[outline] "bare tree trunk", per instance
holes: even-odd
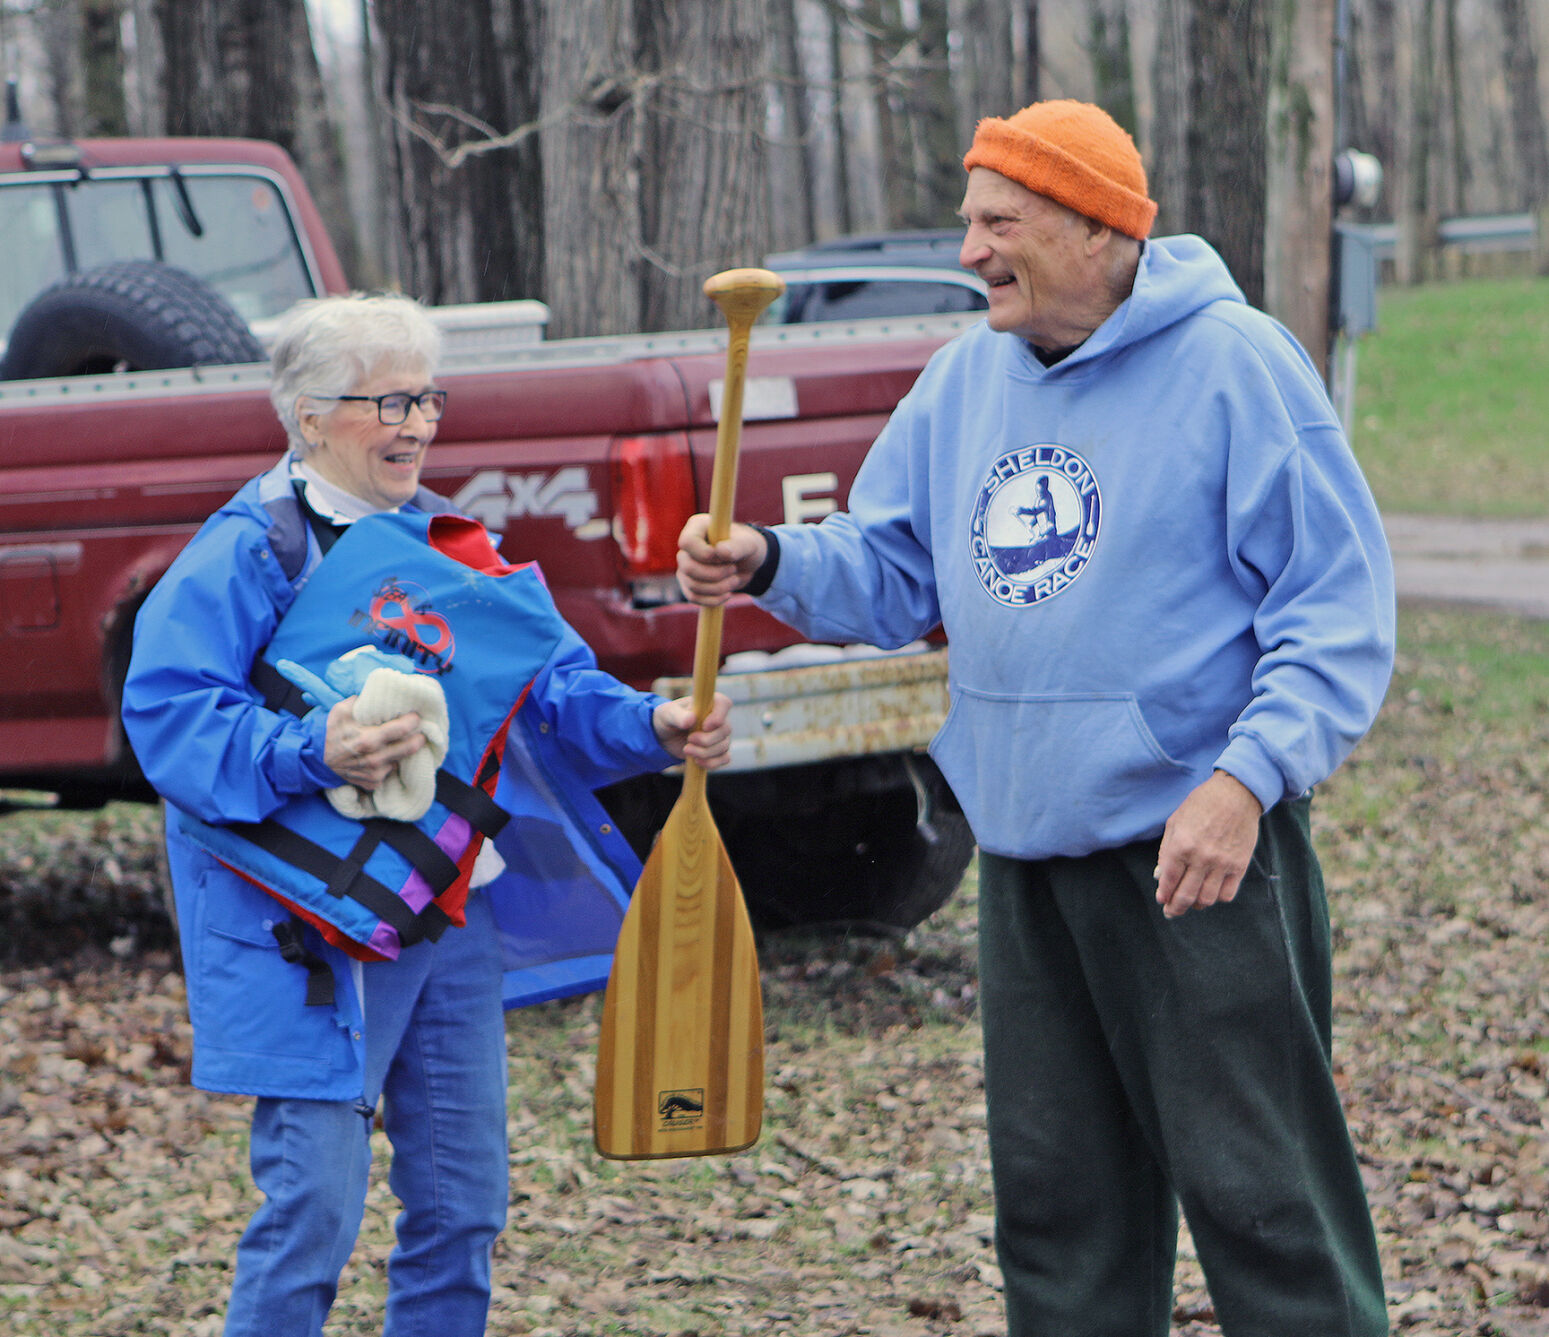
[[[289,148],[296,159],[323,216],[345,272],[357,282],[362,269],[360,240],[350,200],[349,183],[339,129],[331,119],[305,9],[290,33],[292,52],[288,65],[294,77],[293,126]]]
[[[957,138],[964,153],[971,143],[978,121],[986,116],[1007,117],[1024,105],[1018,101],[1015,56],[1016,49],[1012,9],[1007,0],[964,0],[958,25],[963,49],[962,76],[958,82],[960,112]]]
[[[507,291],[516,296],[542,298],[546,291],[546,260],[547,238],[543,154],[539,136],[535,133],[492,162],[491,169],[508,177],[506,193],[513,222],[514,245]],[[543,67],[546,32],[544,0],[506,0],[502,44],[508,53],[502,78],[507,88],[509,123],[513,126],[538,126],[543,112]]]
[[[642,0],[635,17],[646,67],[650,72],[647,131],[648,154],[643,166],[639,238],[645,257],[643,307],[646,329],[696,328],[712,324],[717,314],[701,290],[704,280],[719,270],[757,264],[768,247],[766,169],[763,134],[766,90],[763,76],[766,33],[761,6],[727,5],[717,0]]]
[[[1511,104],[1512,141],[1516,160],[1517,201],[1522,208],[1540,211],[1549,200],[1549,140],[1546,136],[1544,105],[1539,95],[1539,60],[1527,0],[1500,0],[1500,15],[1504,33],[1503,65]]]
[[[1451,213],[1462,214],[1468,212],[1470,173],[1464,124],[1464,100],[1467,95],[1465,82],[1460,69],[1460,49],[1458,15],[1458,0],[1444,0],[1443,22],[1444,26],[1446,94],[1449,116],[1450,153],[1448,162],[1450,183]]]
[[[1437,99],[1435,73],[1436,0],[1419,0],[1414,30],[1398,46],[1408,68],[1401,68],[1398,86],[1407,96],[1401,122],[1405,134],[1397,155],[1401,178],[1394,195],[1398,236],[1395,257],[1395,271],[1398,282],[1412,284],[1434,276],[1437,269],[1437,209],[1432,192],[1432,163],[1437,141]]]
[[[100,136],[121,136],[128,133],[128,124],[124,80],[125,55],[121,38],[123,14],[121,0],[83,0],[80,44],[85,105],[81,134]]]
[[[893,82],[897,74],[897,61],[903,38],[897,18],[897,0],[862,0],[861,17],[871,64],[871,92],[878,137],[878,168],[883,186],[883,226],[890,229],[904,226],[910,214],[910,185],[906,173],[898,170],[898,164],[911,162],[912,156],[907,120],[896,115],[893,98]]]
[[[1385,175],[1390,176],[1396,160],[1395,91],[1398,86],[1397,23],[1394,0],[1366,0],[1351,12],[1351,33],[1346,52],[1346,140],[1336,148],[1352,147],[1373,154],[1384,165]]]
[[[833,152],[836,211],[839,230],[844,235],[855,229],[855,214],[850,185],[849,127],[846,123],[845,110],[846,95],[844,65],[844,0],[833,0],[828,9],[828,41],[832,90],[830,134]]]
[[[1335,19],[1335,0],[1286,0],[1278,9],[1271,49],[1272,78],[1268,92],[1268,159],[1264,249],[1264,305],[1298,338],[1316,366],[1327,374],[1332,210],[1331,166],[1334,152],[1333,66]]]
[[[160,29],[155,16],[157,0],[127,0],[129,42],[126,48],[124,84],[125,89],[127,133],[138,136],[158,136],[166,132],[165,62]]]
[[[223,33],[222,53],[231,55],[219,83],[232,96],[226,114],[234,117],[245,133],[276,142],[293,155],[297,154],[297,118],[299,97],[296,61],[311,58],[310,30],[304,0],[228,0],[221,8]]]
[[[781,134],[770,161],[769,179],[770,189],[771,244],[780,249],[809,242],[817,236],[815,189],[818,173],[812,160],[812,125],[808,86],[800,51],[795,0],[772,0],[768,10],[774,60],[775,100],[781,112]]]
[[[402,285],[395,235],[396,211],[391,202],[386,184],[393,180],[392,169],[394,138],[390,120],[382,114],[382,108],[379,40],[372,14],[373,0],[358,0],[361,37],[361,59],[358,93],[364,112],[364,126],[370,163],[365,177],[372,188],[367,197],[365,232],[374,242],[374,254],[385,284]]]
[[[1039,0],[1024,0],[1022,7],[1023,20],[1024,48],[1021,65],[1022,78],[1019,96],[1013,99],[1019,107],[1029,105],[1040,99],[1042,83],[1041,72],[1041,48],[1039,26],[1040,15]]]
[[[950,57],[950,20],[948,0],[921,0],[917,39],[918,63],[912,83],[910,107],[916,153],[916,200],[911,222],[920,227],[948,226],[953,222],[964,190],[961,158],[968,144],[960,140],[955,122]]]
[[[43,124],[51,124],[53,133],[72,137],[87,133],[87,115],[83,65],[87,53],[81,40],[83,15],[78,3],[47,5],[36,12],[36,34],[45,58],[44,78],[50,107]]]
[[[344,185],[344,159],[323,107],[321,81],[304,0],[157,0],[155,12],[164,72],[166,132],[181,135],[245,136],[274,141],[292,155],[306,178],[347,267],[355,258],[354,228]]]
[[[1090,12],[1087,43],[1092,65],[1094,93],[1093,100],[1133,134],[1138,133],[1138,112],[1133,74],[1128,11],[1122,0],[1115,4],[1111,0],[1106,4],[1094,4]]]
[[[641,329],[644,256],[625,240],[638,235],[641,110],[635,57],[636,39],[633,9],[610,0],[551,0],[545,9],[543,170],[546,230],[554,242],[547,247],[545,297],[551,312],[549,331],[555,337],[626,332]]]
[[[768,248],[766,168],[763,137],[766,91],[763,60],[767,36],[760,7],[720,4],[710,0],[643,0],[635,5],[599,0],[552,0],[545,52],[544,165],[551,235],[566,245],[549,247],[548,296],[555,334],[599,333],[709,325],[717,315],[702,291],[703,280],[721,269],[756,264]]]
[[[1148,182],[1152,196],[1160,205],[1155,229],[1160,235],[1185,231],[1188,217],[1187,190],[1188,137],[1191,119],[1190,98],[1190,42],[1191,13],[1188,0],[1157,0],[1156,33],[1152,80],[1154,104]]]
[[[158,0],[157,17],[166,58],[165,71],[168,133],[179,135],[249,135],[273,140],[289,150],[292,146],[293,86],[289,77],[292,54],[290,33],[299,16],[305,21],[299,0],[279,0],[270,8],[244,0]]]
[[[1185,225],[1216,245],[1251,304],[1262,305],[1264,289],[1264,251],[1267,75],[1269,47],[1268,21],[1262,6],[1242,5],[1236,0],[1191,0],[1189,101],[1192,112],[1186,137],[1187,153],[1184,184]]]
[[[383,97],[394,122],[393,165],[398,201],[398,266],[405,288],[430,303],[502,300],[528,295],[515,234],[514,196],[530,184],[518,179],[518,165],[502,153],[471,156],[455,167],[446,159],[458,146],[510,128],[509,67],[491,4],[484,0],[377,0],[375,10],[381,38]]]

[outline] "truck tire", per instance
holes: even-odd
[[[959,884],[975,849],[973,836],[943,777],[927,757],[910,754],[888,755],[713,777],[708,790],[711,809],[744,895],[755,929],[800,928],[896,935],[916,926],[948,900]],[[678,795],[682,782],[671,777],[649,775],[602,791],[600,796],[637,852],[644,858]]]
[[[205,281],[183,270],[153,261],[113,261],[63,278],[41,292],[22,312],[9,333],[0,379],[15,380],[264,361],[265,350],[230,304]]]

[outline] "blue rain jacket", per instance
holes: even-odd
[[[124,726],[147,777],[173,808],[207,822],[262,821],[295,796],[342,783],[323,761],[325,711],[300,718],[266,709],[247,679],[279,620],[322,557],[291,492],[287,460],[247,484],[201,528],[152,592],[139,614],[123,705]],[[674,763],[651,729],[651,715],[661,698],[628,687],[600,669],[587,645],[567,626],[511,724],[495,800],[513,816],[496,841],[506,870],[475,893],[490,897],[505,959],[505,1004],[514,1007],[600,988],[606,981],[619,925],[640,864],[591,791],[613,782]],[[289,915],[277,901],[186,840],[173,812],[167,824],[169,865],[176,899],[195,1044],[193,1082],[204,1089],[267,1096],[351,1100],[362,1093],[365,1019],[361,1014],[360,971],[390,967],[353,961],[309,928],[307,943],[328,965],[336,981],[332,1006],[306,1006],[306,971],[282,958],[272,927]],[[445,510],[439,498],[423,490],[411,508]]]

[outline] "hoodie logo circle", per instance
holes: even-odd
[[[1001,456],[991,467],[974,506],[970,540],[972,561],[981,584],[995,601],[1012,608],[1036,604],[1061,592],[1077,579],[1094,553],[1101,523],[1101,498],[1095,474],[1082,456],[1065,446],[1048,444],[1024,447]]]

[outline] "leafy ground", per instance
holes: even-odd
[[[764,1139],[741,1157],[625,1165],[601,1161],[590,1148],[588,1119],[596,998],[512,1015],[512,1223],[498,1248],[492,1333],[579,1337],[757,1333],[892,1337],[1003,1334],[992,1249],[973,967],[973,880],[943,912],[901,944],[778,939],[763,944],[769,1087]],[[1380,1233],[1396,1330],[1417,1337],[1549,1337],[1549,975],[1549,813],[1549,624],[1433,610],[1405,615],[1399,675],[1374,735],[1321,795],[1317,814],[1337,927],[1337,1062]],[[182,984],[154,915],[153,813],[126,807],[98,816],[7,817],[0,822],[0,942],[29,954],[0,972],[0,1328],[17,1337],[216,1333],[234,1243],[253,1201],[245,1179],[242,1102],[190,1091]],[[379,1181],[330,1331],[343,1336],[378,1332],[393,1202]],[[1175,1331],[1193,1337],[1217,1332],[1185,1236]],[[18,934],[47,905],[71,956],[41,962],[41,941]],[[84,932],[88,908],[108,927]]]
[[[1438,283],[1412,288],[1384,287],[1380,292],[1378,329],[1359,341],[1352,443],[1383,511],[1531,516],[1540,514],[1549,489],[1549,453],[1544,450],[1543,425],[1549,417],[1549,376],[1549,278],[1521,278]]]

